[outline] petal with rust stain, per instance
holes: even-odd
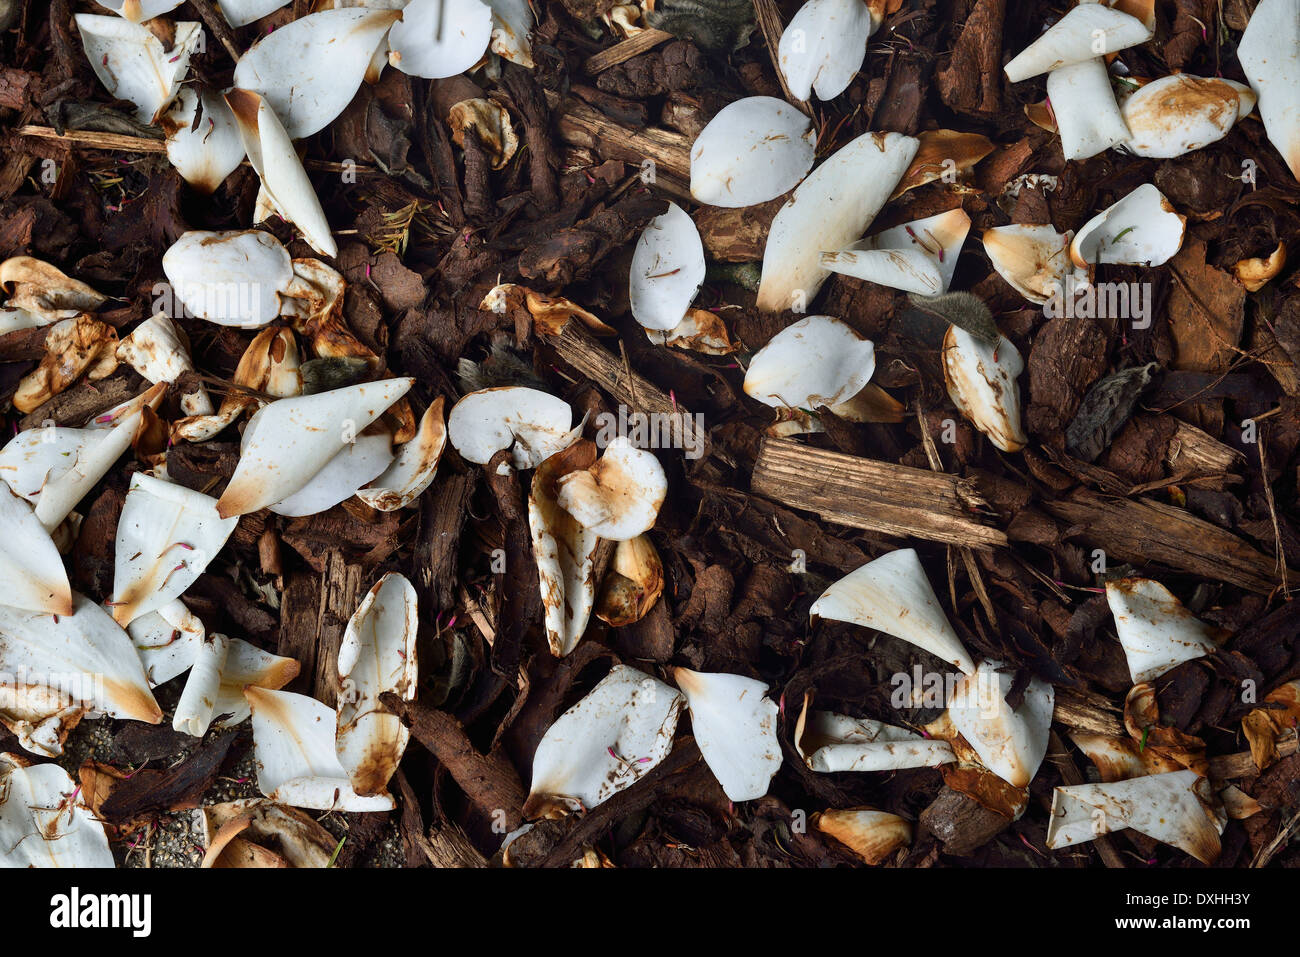
[[[1024,369],[1024,361],[1016,347],[1003,336],[993,345],[979,339],[953,324],[945,335],[942,355],[945,381],[949,397],[960,412],[985,434],[996,447],[1005,452],[1020,451],[1028,441],[1021,424],[1021,406],[1017,378]]]
[[[112,96],[136,104],[136,119],[145,124],[156,123],[176,95],[188,71],[190,56],[197,50],[203,32],[201,23],[179,21],[174,24],[173,43],[169,49],[150,29],[120,17],[77,13],[75,20],[91,68]]]
[[[912,839],[912,824],[897,815],[869,808],[857,808],[842,810],[829,810],[815,816],[814,823],[818,829],[850,849],[867,864],[875,866],[895,853],[899,848],[908,846]]]
[[[189,674],[174,714],[173,729],[180,733],[196,737],[205,735],[213,717],[223,670],[230,644],[230,638],[214,632],[198,644]]]
[[[949,718],[953,726],[973,748],[984,766],[1015,787],[1027,789],[1046,753],[1054,703],[1054,688],[1037,677],[1031,677],[1018,707],[1013,710],[1005,699],[1012,686],[1013,673],[1002,671],[1002,662],[987,659],[981,662],[975,673],[964,677],[955,687],[949,706]]]
[[[1224,825],[1214,811],[1215,802],[1207,780],[1189,769],[1176,772],[1150,775],[1117,782],[1056,787],[1054,793],[1046,840],[1047,846],[1053,849],[1071,846],[1128,828],[1184,851],[1205,864],[1212,864],[1220,852],[1220,835]]]
[[[416,590],[402,574],[393,572],[384,575],[368,592],[347,625],[338,654],[339,693],[337,707],[336,753],[358,795],[383,794],[403,755],[410,733],[399,717],[390,713],[378,702],[381,694],[390,692],[407,701],[415,700],[418,679],[416,645],[418,626],[418,608]]]
[[[142,23],[169,12],[179,6],[183,0],[96,0],[97,4],[118,14],[134,23]]]
[[[286,398],[301,394],[300,357],[296,339],[292,331],[285,327],[269,327],[260,331],[244,351],[233,377],[235,385],[277,398]],[[235,421],[243,411],[259,405],[259,400],[255,394],[238,389],[229,389],[223,399],[220,408],[215,414],[190,416],[174,421],[171,430],[172,439],[199,442],[211,438]]]
[[[845,90],[862,67],[869,38],[881,23],[863,0],[808,0],[789,21],[778,43],[778,66],[793,97],[806,101],[814,91],[821,100],[833,99]]]
[[[647,340],[655,344],[686,349],[709,355],[725,355],[735,352],[738,347],[731,342],[727,329],[720,316],[705,309],[691,307],[678,325],[668,330],[646,329]]]
[[[669,209],[649,222],[642,232],[634,249],[629,275],[629,300],[632,313],[638,323],[648,329],[668,330],[680,324],[705,278],[706,266],[702,241],[692,218],[676,204],[669,203]]]
[[[104,826],[87,807],[76,784],[64,769],[49,763],[31,765],[16,754],[0,753],[0,848],[4,849],[0,867],[81,868],[114,868],[115,864]]]
[[[551,455],[570,445],[575,437],[571,428],[572,411],[568,403],[547,393],[525,387],[507,386],[480,390],[467,394],[456,403],[448,417],[448,439],[463,458],[476,464],[487,464],[498,450],[511,449],[515,467],[522,470],[534,468]]]
[[[1261,702],[1261,706],[1248,713],[1242,721],[1242,729],[1249,743],[1251,753],[1257,767],[1262,770],[1278,760],[1277,742],[1282,735],[1293,731],[1300,723],[1300,678],[1286,683],[1272,690]]]
[[[946,292],[951,284],[961,250],[970,227],[970,218],[960,207],[946,212],[888,229],[841,250],[821,252],[820,265],[832,271],[892,288],[923,295],[936,295]]]
[[[664,572],[661,560],[649,537],[643,534],[617,544],[612,561],[603,581],[595,612],[598,617],[613,627],[625,627],[642,619],[659,599],[664,587]]]
[[[830,273],[818,261],[823,249],[841,250],[864,235],[907,169],[917,151],[919,140],[899,134],[873,132],[857,137],[821,164],[795,189],[789,201],[775,214],[765,248],[757,306],[765,312],[805,311]]]
[[[296,659],[273,654],[240,639],[231,639],[222,671],[213,713],[212,727],[219,729],[237,726],[250,716],[250,708],[243,690],[254,687],[275,691],[284,687],[299,674],[300,666]]]
[[[10,257],[0,264],[0,285],[8,295],[6,306],[32,315],[37,320],[33,325],[44,325],[98,309],[108,298],[88,285],[72,278],[46,262],[27,256]]]
[[[127,630],[145,669],[151,689],[168,681],[189,669],[206,634],[206,630],[201,620],[180,600],[174,600],[155,611],[138,617],[128,625]]]
[[[389,37],[389,63],[397,69],[410,75],[434,79],[454,76],[470,69],[481,59],[487,49],[493,33],[492,9],[478,0],[413,0],[403,9],[403,19],[392,27]]]
[[[196,93],[193,87],[183,87],[159,124],[166,134],[168,159],[186,182],[202,193],[212,194],[240,164],[245,157],[245,151],[232,112],[220,94],[205,87]]]
[[[777,704],[766,696],[768,686],[763,682],[737,674],[696,672],[682,667],[672,668],[673,678],[686,697],[691,716],[692,730],[703,757],[729,799],[734,802],[753,800],[766,796],[770,781],[782,764],[781,749],[776,734]]]
[[[234,70],[234,86],[261,94],[280,120],[289,138],[298,139],[318,133],[342,113],[359,89],[377,49],[383,44],[391,26],[402,18],[402,11],[360,8],[327,9],[303,16],[258,39],[240,58]]]
[[[563,657],[573,651],[585,632],[595,602],[594,556],[601,537],[583,526],[557,503],[556,480],[569,472],[590,468],[596,460],[597,452],[594,443],[581,439],[568,448],[551,456],[539,465],[533,477],[528,500],[528,511],[532,548],[538,570],[548,644],[553,655]]]
[[[195,828],[203,835],[203,844],[207,849],[200,867],[204,868],[273,867],[326,868],[339,841],[325,828],[301,811],[264,799],[243,799],[236,801],[202,807],[193,811]]]
[[[1110,782],[1148,775],[1182,770],[1187,766],[1129,738],[1121,738],[1081,732],[1071,732],[1070,739],[1096,767],[1102,782]]]
[[[982,240],[991,263],[1000,276],[1025,298],[1040,305],[1044,304],[1062,289],[1072,268],[1069,249],[1073,233],[1058,234],[1051,225],[1012,225],[989,228],[983,233]]]
[[[95,417],[93,427],[71,428],[52,426],[26,430],[13,438],[0,452],[0,474],[14,492],[35,505],[36,516],[51,533],[130,446],[141,426],[144,406],[156,409],[168,387],[158,383],[134,399]]]
[[[73,614],[55,616],[0,606],[0,672],[15,676],[21,668],[30,680],[46,681],[74,700],[113,717],[134,719],[157,725],[163,714],[150,692],[143,666],[127,633],[97,604],[73,591]]]
[[[519,143],[511,123],[509,112],[501,105],[483,98],[472,98],[454,104],[450,109],[447,120],[452,132],[453,143],[463,148],[465,131],[472,128],[491,160],[492,169],[500,170],[506,167],[517,151]]]
[[[1217,647],[1212,638],[1214,630],[1191,614],[1167,588],[1153,580],[1142,578],[1127,578],[1106,582],[1106,597],[1115,621],[1116,631],[1124,651],[1132,679],[1135,684],[1151,681],[1177,665],[1216,651]]]
[[[126,362],[150,383],[166,382],[173,383],[183,373],[194,369],[187,339],[170,318],[161,313],[155,313],[137,326],[130,335],[120,341],[116,351],[118,360]],[[211,400],[205,388],[200,385],[197,391],[181,396],[181,409],[189,416],[211,415],[214,411]]]
[[[0,485],[0,581],[4,582],[4,602],[15,607],[59,615],[70,615],[72,611],[71,589],[62,559],[50,534],[38,519],[29,503],[13,493],[7,485]]]
[[[530,35],[535,20],[528,0],[485,0],[492,11],[492,27],[490,49],[505,59],[530,69],[534,67]]]
[[[1153,36],[1153,29],[1140,19],[1100,3],[1082,3],[1070,10],[1023,51],[1005,65],[1004,72],[1011,82],[1019,82],[1047,72],[1119,51],[1145,42]]]
[[[1221,78],[1204,78],[1187,74],[1174,74],[1144,85],[1125,100],[1122,109],[1125,122],[1131,134],[1124,147],[1139,156],[1164,159],[1177,157],[1221,140],[1237,122],[1253,110],[1257,97],[1245,84]]]
[[[601,320],[597,316],[565,298],[544,296],[527,287],[511,283],[496,285],[485,296],[478,308],[500,315],[514,315],[514,310],[524,309],[532,321],[534,332],[551,336],[559,336],[572,318],[576,318],[587,328],[597,336],[607,336],[616,335],[616,331]]]
[[[251,91],[235,88],[225,93],[225,99],[233,114],[250,163],[259,176],[266,195],[277,214],[297,227],[306,241],[317,253],[332,257],[337,255],[337,247],[319,200],[288,135],[274,111],[261,95]]]
[[[908,548],[889,552],[855,570],[826,589],[809,610],[814,623],[820,618],[851,623],[881,631],[923,648],[967,674],[974,673],[975,667],[940,606],[915,550]]]
[[[389,811],[395,807],[395,800],[385,791],[373,796],[361,796],[355,792],[337,755],[335,745],[336,715],[324,704],[306,695],[249,686],[244,692],[251,710],[259,790],[269,798],[288,805],[316,810],[367,811]]]
[[[395,458],[385,471],[367,485],[356,492],[357,497],[371,507],[381,511],[393,511],[410,506],[433,482],[447,438],[447,430],[443,420],[444,397],[439,396],[421,418],[416,437],[400,446]]]
[[[690,182],[691,196],[698,202],[721,207],[738,208],[760,204],[780,196],[797,186],[813,166],[816,133],[809,118],[782,100],[766,96],[751,96],[733,102],[717,113],[698,135],[691,149]]]
[[[1163,265],[1181,249],[1185,230],[1186,217],[1176,213],[1166,197],[1150,183],[1140,186],[1090,220],[1076,234],[1070,246],[1071,259],[1078,268],[1086,268],[1101,263],[1154,266]]]
[[[588,469],[571,472],[557,479],[557,502],[586,528],[602,538],[618,541],[634,538],[653,527],[667,492],[667,479],[662,466],[651,452],[636,448],[623,436],[609,443],[602,456]]]
[[[408,377],[382,380],[311,395],[277,400],[264,406],[252,418],[245,429],[238,466],[218,504],[218,512],[224,517],[244,514],[281,502],[304,487],[342,450],[409,390],[414,380]]]
[[[192,315],[215,323],[243,328],[257,328],[271,322],[280,313],[282,298],[294,275],[288,252],[272,234],[257,230],[226,232],[192,231],[184,233],[163,255],[162,264],[178,309],[181,305]]]
[[[947,742],[936,738],[926,738],[912,731],[867,718],[856,718],[827,711],[811,711],[812,692],[805,697],[795,730],[794,743],[797,752],[811,770],[823,773],[851,771],[882,771],[937,766],[955,761],[952,749]]]
[[[112,608],[113,617],[122,627],[144,614],[157,610],[177,598],[195,581],[221,549],[239,521],[235,517],[223,518],[217,514],[217,501],[211,496],[140,473],[134,474],[117,527]]]
[[[101,379],[115,371],[118,363],[116,352],[118,342],[116,330],[108,324],[84,314],[57,322],[49,331],[44,342],[45,353],[37,368],[21,380],[12,398],[13,407],[24,413],[30,412],[68,388],[84,374],[90,382]]]
[[[1294,176],[1300,177],[1300,14],[1294,0],[1262,0],[1253,12],[1238,45],[1237,54],[1248,81],[1258,97],[1260,114],[1270,141],[1278,150]]]
[[[1286,264],[1286,242],[1279,241],[1277,247],[1267,258],[1259,257],[1242,259],[1233,265],[1232,270],[1235,277],[1249,292],[1256,292],[1278,275]]]
[[[840,320],[828,316],[811,315],[783,329],[753,356],[744,379],[743,390],[759,402],[772,407],[809,409],[819,406],[835,406],[847,401],[863,389],[875,371],[874,345]]]
[[[981,134],[941,129],[917,133],[919,148],[890,198],[895,199],[907,191],[949,176],[969,170],[994,151],[994,143]]]
[[[675,689],[648,675],[624,665],[617,665],[579,702],[563,714],[545,733],[534,756],[532,784],[523,812],[526,818],[559,817],[567,813],[592,809],[646,775],[669,754],[684,699]]]

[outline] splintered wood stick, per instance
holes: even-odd
[[[673,38],[673,34],[660,30],[651,28],[643,31],[595,54],[585,61],[584,68],[588,74],[594,75],[648,51],[661,43]]]
[[[1227,472],[1234,467],[1244,463],[1245,457],[1242,453],[1220,442],[1199,428],[1179,420],[1176,431],[1169,444],[1166,456],[1166,463],[1174,474],[1194,474]]]
[[[1050,514],[1071,524],[1077,537],[1105,551],[1110,559],[1141,565],[1151,560],[1215,581],[1225,581],[1259,594],[1270,594],[1281,582],[1274,558],[1263,554],[1238,537],[1183,510],[1148,499],[1110,499],[1083,488],[1065,499],[1043,502],[1043,506]]]
[[[1112,737],[1121,737],[1127,735],[1119,710],[1104,697],[1094,693],[1062,686],[1055,688],[1053,722],[1075,731]]]
[[[84,130],[65,130],[62,134],[53,128],[33,125],[24,125],[15,132],[19,135],[35,137],[57,141],[73,147],[135,152],[166,153],[167,146],[165,140]]]
[[[976,548],[1007,545],[1008,539],[1004,531],[984,524],[976,513],[988,505],[971,483],[960,477],[812,448],[786,439],[764,438],[751,480],[751,491],[788,506],[817,513],[823,519],[851,527],[888,534]]]
[[[654,163],[654,185],[675,196],[689,199],[691,139],[675,131],[654,127],[635,129],[621,126],[597,110],[581,102],[570,100],[561,104],[560,96],[547,91],[547,100],[554,113],[558,133],[565,144],[591,150],[604,159],[621,160],[639,168],[647,158]]]
[[[665,417],[659,420],[670,427],[672,436],[680,438],[680,444],[686,451],[706,449],[707,433],[697,427],[696,418],[673,397],[665,393],[649,381],[631,370],[621,357],[604,348],[579,323],[570,321],[557,336],[542,335],[542,339],[553,347],[561,358],[576,371],[588,378],[611,397],[630,411]]]
[[[1243,751],[1209,758],[1209,777],[1219,780],[1227,780],[1253,776],[1261,773],[1249,751]],[[1294,734],[1279,738],[1275,744],[1278,759],[1290,756],[1300,751],[1300,740]]]

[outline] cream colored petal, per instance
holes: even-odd
[[[672,672],[674,680],[685,695],[690,710],[692,731],[705,761],[721,785],[729,800],[736,802],[762,798],[767,792],[770,781],[782,764],[781,750],[776,734],[777,704],[767,697],[768,686],[761,681],[734,674],[697,672],[677,666]]]

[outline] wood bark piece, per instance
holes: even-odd
[[[1239,451],[1217,440],[1199,428],[1178,419],[1176,423],[1177,430],[1170,441],[1166,457],[1166,463],[1174,474],[1196,474],[1226,472],[1239,465],[1244,464],[1245,458]]]
[[[612,398],[632,411],[676,417],[678,422],[668,421],[675,437],[680,426],[683,448],[701,449],[708,434],[697,434],[695,419],[683,406],[656,386],[629,369],[622,359],[603,347],[579,323],[569,322],[558,336],[541,336],[569,366],[589,379]]]
[[[584,70],[590,75],[595,75],[652,49],[656,46],[673,38],[673,34],[661,30],[650,28],[643,31],[589,57],[584,63]]]
[[[1250,751],[1243,751],[1209,758],[1209,776],[1216,780],[1227,780],[1257,776],[1260,772]],[[1276,751],[1279,759],[1290,756],[1300,751],[1300,740],[1295,735],[1279,738],[1276,744]]]
[[[1105,550],[1112,559],[1138,564],[1154,561],[1215,581],[1225,581],[1259,594],[1269,594],[1281,583],[1276,561],[1223,529],[1194,517],[1181,509],[1143,498],[1128,500],[1109,499],[1087,490],[1078,490],[1066,499],[1044,502],[1043,507],[1051,514],[1074,525],[1073,534],[1088,543]]]
[[[633,129],[621,126],[590,106],[571,100],[559,106],[559,95],[548,93],[548,100],[555,111],[556,128],[563,143],[593,151],[604,160],[620,160],[641,169],[645,159],[654,162],[654,185],[679,198],[689,199],[690,163],[691,140],[681,133],[656,127]]]
[[[521,811],[527,792],[514,769],[500,751],[485,755],[479,752],[469,739],[461,722],[453,715],[413,702],[407,702],[391,692],[380,696],[380,702],[409,725],[412,736],[431,752],[444,766],[470,801],[487,817],[494,818],[502,811],[507,832],[517,829],[523,820]]]
[[[905,538],[909,537],[976,548],[1007,545],[1006,532],[982,523],[978,513],[988,505],[973,485],[960,477],[812,448],[787,439],[764,438],[754,469],[751,486],[753,492],[791,507],[816,512],[822,519],[843,525]]]
[[[347,562],[340,550],[332,549],[327,553],[316,620],[317,647],[313,696],[331,708],[335,708],[340,686],[338,671],[338,656],[344,632],[350,619],[355,612],[365,591],[360,566]]]
[[[421,497],[420,525],[413,558],[415,571],[414,583],[421,595],[422,612],[428,606],[428,615],[451,608],[455,605],[456,564],[461,536],[475,484],[474,478],[467,474],[455,474],[439,481],[433,492]]]
[[[1113,737],[1125,736],[1126,732],[1120,711],[1102,695],[1061,686],[1056,686],[1052,721],[1076,731]]]
[[[115,375],[93,384],[83,380],[34,409],[19,421],[19,429],[24,430],[41,427],[49,420],[58,426],[81,427],[92,417],[139,395],[148,386],[139,376],[132,372],[125,375]]]

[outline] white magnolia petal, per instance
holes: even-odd
[[[250,686],[275,691],[283,687],[299,675],[300,665],[296,659],[273,654],[240,639],[231,639],[222,672],[213,714],[212,727],[218,729],[236,726],[248,718],[251,712],[244,690]]]
[[[0,672],[7,676],[26,675],[27,682],[57,689],[74,701],[117,718],[126,718],[157,724],[163,715],[150,691],[143,666],[127,633],[98,605],[74,591],[73,614],[54,616],[0,605]]]
[[[480,0],[413,0],[403,9],[403,19],[392,27],[389,36],[389,61],[392,66],[410,75],[434,79],[454,76],[468,70],[477,63],[487,49],[493,33],[492,9]],[[441,37],[437,32],[441,19]]]
[[[91,67],[104,86],[115,98],[130,101],[136,105],[136,118],[147,125],[156,122],[176,95],[188,69],[190,56],[197,46],[202,30],[198,22],[175,22],[174,46],[170,50],[147,28],[118,16],[76,14],[75,19]]]
[[[347,625],[338,654],[339,693],[337,711],[336,752],[357,794],[366,795],[383,793],[404,752],[410,733],[399,717],[387,711],[379,701],[380,694],[390,692],[407,701],[414,700],[417,686],[416,640],[418,628],[418,602],[414,586],[400,573],[387,573],[368,592]]]
[[[324,704],[306,695],[249,686],[245,691],[251,710],[259,790],[269,798],[288,805],[317,810],[336,810],[356,812],[389,811],[395,807],[395,800],[386,792],[370,796],[361,796],[354,791],[335,749],[336,715]]]
[[[139,616],[158,609],[179,597],[195,581],[221,549],[238,522],[237,517],[223,518],[217,514],[217,500],[211,496],[137,472],[132,479],[117,527],[112,609],[114,619],[123,627]]]
[[[889,634],[923,648],[967,674],[974,673],[975,667],[943,611],[913,548],[892,551],[862,566],[830,586],[811,607],[809,616],[856,624]]]
[[[331,257],[337,256],[337,247],[319,200],[291,140],[277,116],[262,96],[251,91],[236,88],[227,92],[224,97],[232,112],[250,163],[260,177],[263,189],[279,215],[296,226],[310,246],[319,254]]]
[[[928,739],[911,731],[868,718],[856,718],[825,711],[810,712],[810,700],[806,698],[796,727],[794,742],[797,751],[811,770],[826,773],[852,771],[881,771],[936,766],[956,761],[948,742],[935,738]]]
[[[503,58],[526,68],[533,68],[530,33],[534,24],[534,18],[528,0],[485,0],[492,11],[492,28],[490,49]]]
[[[777,704],[767,697],[768,686],[761,681],[734,674],[697,672],[678,667],[673,669],[673,678],[686,697],[690,711],[692,731],[705,761],[721,785],[729,800],[736,802],[761,798],[767,793],[770,781],[782,764],[781,750],[776,733]]]
[[[1238,59],[1259,101],[1259,112],[1269,138],[1296,177],[1300,178],[1300,11],[1295,0],[1262,0],[1253,12],[1237,48]]]
[[[782,100],[765,96],[752,96],[735,101],[718,112],[699,134],[691,148],[690,185],[691,196],[698,202],[722,207],[737,208],[767,202],[794,188],[813,166],[816,134],[808,117]]]
[[[970,218],[961,208],[950,211],[885,230],[843,250],[822,252],[820,265],[832,271],[919,295],[936,295],[947,292],[953,278],[961,250],[970,227]]]
[[[637,322],[647,329],[672,329],[681,322],[705,278],[706,266],[702,241],[691,217],[676,204],[670,203],[667,212],[651,220],[642,232],[635,247],[629,275],[629,296],[632,313]]]
[[[239,27],[251,23],[264,17],[286,5],[289,0],[217,0],[218,5],[224,17],[234,27]]]
[[[1010,82],[1017,82],[1073,64],[1103,56],[1145,42],[1153,36],[1153,30],[1136,18],[1100,3],[1081,3],[1071,9],[1056,23],[1003,68]]]
[[[533,478],[528,501],[529,524],[533,554],[538,568],[548,644],[553,655],[563,657],[572,652],[584,634],[595,604],[596,590],[594,559],[600,536],[587,529],[558,503],[555,493],[555,477],[549,465],[557,460],[553,458],[540,464]]]
[[[800,100],[807,100],[815,89],[819,99],[830,100],[846,89],[861,67],[865,57],[867,41],[878,25],[871,16],[867,4],[859,0],[807,0],[785,28],[778,44],[778,66],[792,95]]]
[[[348,8],[315,12],[292,22],[261,38],[241,56],[234,73],[234,86],[260,94],[280,120],[288,137],[297,139],[315,134],[339,116],[357,93],[377,48],[381,46],[390,27],[403,16],[400,11]]]
[[[1005,452],[1016,452],[1029,442],[1021,424],[1021,406],[1017,378],[1024,369],[1024,361],[1014,344],[1004,337],[991,344],[954,325],[949,327],[944,339],[942,357],[948,394],[954,404],[996,447]]]
[[[1126,99],[1122,108],[1123,118],[1130,132],[1124,148],[1139,156],[1162,159],[1178,157],[1222,139],[1237,121],[1250,113],[1257,101],[1254,92],[1246,85],[1222,78],[1204,78],[1186,74],[1174,74],[1146,84]]]
[[[1213,629],[1192,615],[1161,583],[1146,578],[1129,578],[1106,582],[1106,595],[1134,684],[1151,681],[1177,665],[1213,652],[1218,648],[1212,639]]]
[[[24,323],[17,328],[41,326],[63,319],[74,318],[84,312],[94,312],[107,300],[105,296],[85,283],[70,277],[49,263],[27,256],[15,256],[0,262],[0,287],[10,295],[5,305],[16,312],[31,314],[31,320],[18,316],[10,321]]]
[[[173,383],[184,373],[194,369],[188,348],[172,320],[162,313],[155,313],[143,321],[127,336],[120,341],[117,348],[117,360],[127,363],[150,383]],[[188,415],[211,415],[214,411],[210,397],[202,385],[194,392],[182,396],[181,409]]]
[[[112,11],[134,23],[141,23],[167,13],[181,5],[184,0],[95,0],[98,5]]]
[[[547,731],[534,754],[532,784],[523,812],[526,817],[557,816],[568,811],[590,810],[631,785],[658,765],[671,752],[673,736],[685,700],[676,690],[653,677],[619,664],[583,699],[563,714]]]
[[[571,472],[557,480],[558,504],[576,518],[582,526],[605,540],[624,541],[633,538],[652,528],[667,492],[667,479],[662,466],[651,452],[633,447],[623,436],[610,443],[602,455],[590,469]]]
[[[409,506],[431,485],[436,475],[439,461],[447,440],[447,429],[443,421],[444,398],[439,397],[422,416],[416,436],[401,446],[389,467],[365,487],[358,490],[356,495],[369,506],[381,511],[394,511]]]
[[[383,432],[378,434],[359,436],[335,455],[304,485],[286,498],[269,506],[272,512],[289,517],[298,517],[317,514],[335,506],[356,494],[366,485],[388,469],[394,458],[390,434]]]
[[[231,640],[223,635],[213,633],[197,646],[191,669],[175,711],[173,725],[174,731],[196,737],[205,736],[214,716],[222,674]]]
[[[104,826],[89,809],[71,777],[58,765],[45,763],[28,766],[18,755],[0,752],[0,868],[115,868]]]
[[[122,406],[96,417],[95,428],[75,428],[53,427],[27,430],[14,437],[0,452],[0,474],[14,492],[36,506],[35,512],[44,527],[52,532],[130,446],[140,425],[144,404],[156,409],[167,389],[166,384],[158,384]]]
[[[1019,707],[1012,711],[1005,699],[1011,688],[1014,674],[1000,671],[1002,662],[983,660],[974,674],[964,676],[954,689],[947,713],[954,727],[972,747],[986,768],[1015,787],[1026,788],[1033,779],[1046,753],[1054,703],[1054,687],[1036,677],[1030,678]]]
[[[0,579],[4,584],[3,598],[6,603],[19,608],[61,615],[72,614],[72,597],[67,572],[55,543],[28,503],[11,491],[7,485],[0,484]]]
[[[572,410],[568,403],[547,393],[523,387],[499,387],[470,392],[455,404],[448,418],[447,428],[449,440],[463,458],[476,464],[487,464],[495,453],[503,449],[511,449],[516,469],[524,470],[534,468],[548,457],[571,444]]]
[[[820,263],[820,251],[843,249],[864,235],[908,167],[919,146],[919,140],[896,133],[867,133],[849,142],[814,170],[795,190],[791,198],[774,217],[766,243],[757,306],[764,311],[805,310],[830,273]]]
[[[1222,826],[1207,808],[1208,781],[1199,778],[1195,771],[1184,770],[1151,775],[1115,782],[1057,787],[1054,792],[1046,842],[1049,849],[1068,847],[1128,828],[1184,851],[1203,863],[1210,864],[1219,856]]]
[[[1022,296],[1038,304],[1044,304],[1061,289],[1073,266],[1068,252],[1073,233],[1060,234],[1050,225],[1013,225],[989,228],[983,233],[982,241],[994,269]]]
[[[1047,76],[1047,93],[1061,140],[1065,160],[1080,160],[1092,157],[1129,139],[1130,131],[1116,100],[1105,61],[1099,57],[1059,68]]]
[[[754,355],[744,378],[743,390],[759,402],[772,407],[809,409],[819,406],[835,406],[850,399],[864,388],[875,370],[874,345],[846,324],[829,316],[813,315],[804,318],[782,330]]]
[[[170,161],[187,183],[204,193],[213,193],[245,158],[244,146],[232,113],[221,94],[205,88],[198,93],[191,87],[183,87],[161,122],[167,134],[167,154]],[[195,129],[196,113],[199,121]]]
[[[128,633],[145,669],[150,687],[156,687],[173,679],[192,666],[200,645],[206,637],[206,630],[201,620],[180,601],[175,600],[155,611],[136,618],[127,627]]]
[[[183,234],[163,255],[162,265],[175,297],[193,315],[219,324],[247,328],[262,327],[279,316],[282,298],[293,279],[292,262],[287,250],[272,234],[258,230],[231,232],[190,231]]]
[[[1153,184],[1144,184],[1087,222],[1076,234],[1072,242],[1070,252],[1075,265],[1084,268],[1100,263],[1155,266],[1164,264],[1180,250],[1184,236],[1186,218],[1175,211],[1166,197]]]
[[[407,392],[415,380],[409,378],[395,378],[271,402],[256,412],[244,430],[239,463],[217,506],[223,516],[240,515],[281,502],[306,485],[344,447]]]

